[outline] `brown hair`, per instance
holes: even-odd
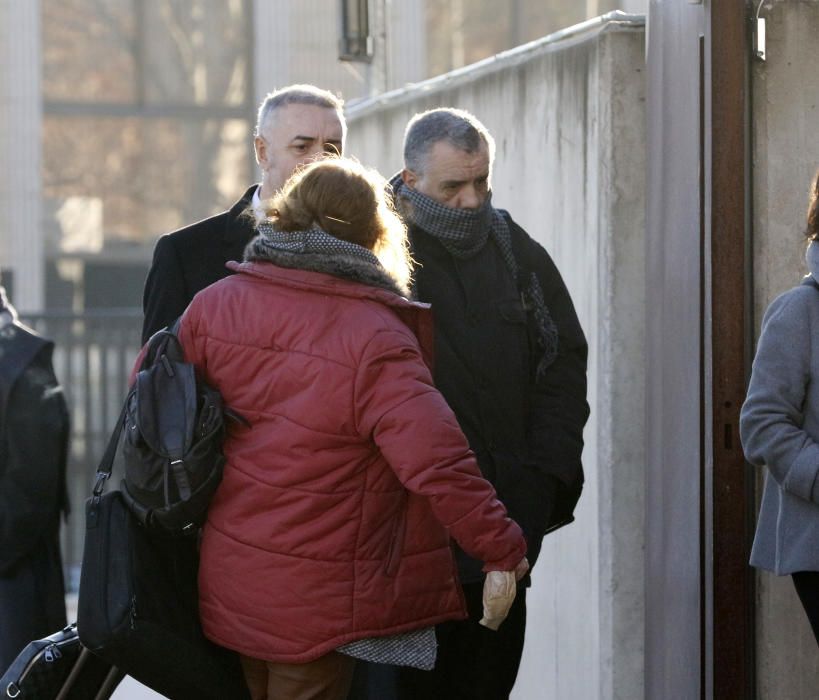
[[[813,178],[810,191],[808,212],[807,213],[807,224],[805,234],[808,241],[819,241],[819,170]]]
[[[411,259],[408,246],[406,228],[395,211],[386,180],[374,170],[367,169],[355,160],[337,156],[328,156],[298,168],[275,197],[264,203],[267,215],[277,229],[284,231],[304,230],[317,226],[334,237],[357,244],[373,252],[387,271],[403,288],[409,285],[411,274]]]

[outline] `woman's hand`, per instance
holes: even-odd
[[[516,595],[516,571],[489,571],[486,576],[483,589],[483,615],[480,624],[496,631],[507,616]]]

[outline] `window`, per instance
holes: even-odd
[[[339,45],[339,59],[347,61],[359,61],[370,62],[373,57],[373,42],[370,34],[368,0],[341,0],[341,37]]]

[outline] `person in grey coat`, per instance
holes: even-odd
[[[782,294],[771,303],[764,316],[747,397],[741,410],[740,431],[746,459],[755,465],[767,467],[763,496],[750,561],[751,565],[781,575],[790,575],[819,644],[819,328],[819,172],[813,183],[806,235],[809,241],[806,257],[809,272],[800,285]]]

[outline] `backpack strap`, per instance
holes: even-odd
[[[105,451],[96,471],[96,480],[92,493],[94,497],[99,498],[102,494],[104,490],[105,481],[111,476],[114,460],[117,448],[123,428],[128,403],[127,399],[123,404],[120,414],[116,422],[115,427],[110,437]]]
[[[86,528],[96,527],[99,513],[99,504],[105,487],[105,483],[111,475],[114,459],[122,432],[124,423],[128,400],[126,398],[103,456],[97,468],[95,484],[92,490],[92,496],[86,504]]]

